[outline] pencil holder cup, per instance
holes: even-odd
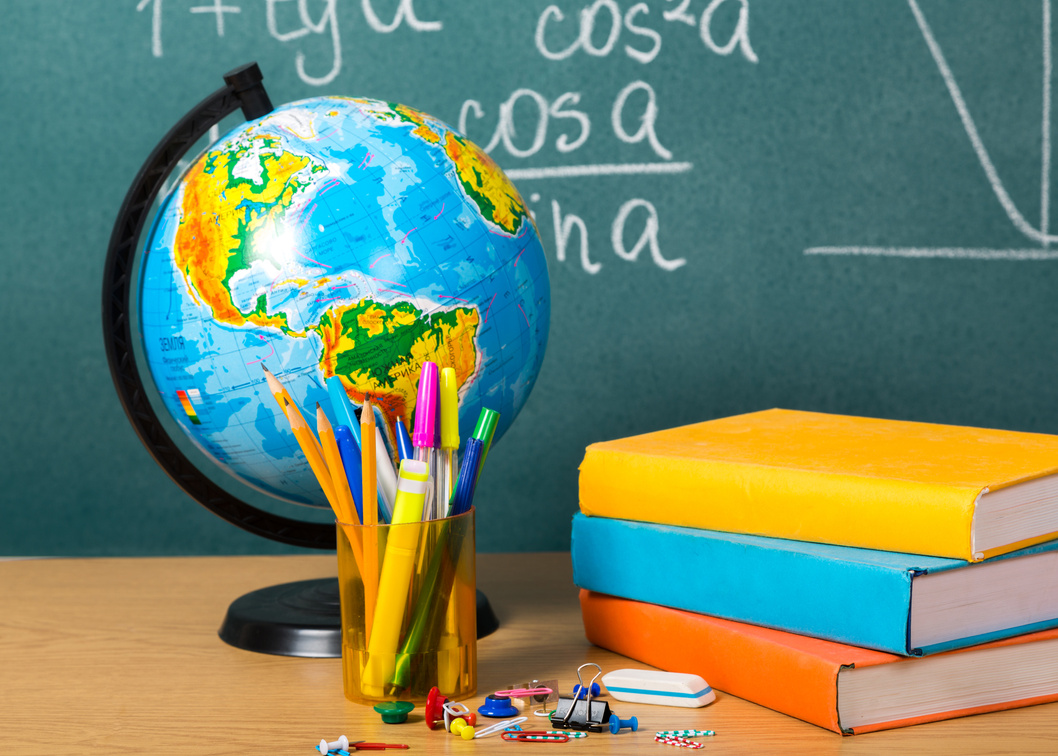
[[[473,695],[476,690],[476,590],[474,509],[460,515],[444,519],[393,525],[367,526],[337,522],[337,550],[341,608],[343,681],[345,697],[363,705],[395,700],[423,702],[434,685],[446,697],[455,700]]]

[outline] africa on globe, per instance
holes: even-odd
[[[145,244],[137,297],[144,359],[169,414],[208,457],[245,483],[284,501],[323,507],[328,505],[297,443],[268,393],[263,366],[277,376],[310,419],[316,404],[330,408],[325,380],[339,375],[354,403],[375,402],[390,423],[414,416],[417,381],[424,361],[455,369],[460,395],[460,436],[468,438],[482,406],[500,411],[499,439],[522,408],[536,380],[548,340],[550,295],[546,261],[535,225],[516,189],[486,153],[438,120],[407,107],[364,99],[322,97],[291,103],[234,129],[202,153],[163,200]]]

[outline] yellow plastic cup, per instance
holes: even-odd
[[[366,526],[337,522],[338,558],[342,629],[342,658],[344,694],[349,700],[363,704],[400,700],[422,703],[435,685],[443,696],[457,701],[476,693],[476,587],[474,509],[455,517],[407,524]]]

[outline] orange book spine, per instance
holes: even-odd
[[[713,617],[605,595],[581,589],[580,598],[583,621],[589,642],[667,671],[689,672],[702,676],[712,687],[841,734],[858,734],[988,712],[1005,710],[1058,700],[1058,693],[1001,701],[968,708],[937,711],[920,716],[841,729],[838,706],[838,678],[843,669],[892,663],[911,664],[921,661],[875,651]],[[956,651],[952,655],[1032,642],[1058,639],[1058,627]]]
[[[783,635],[797,639],[794,646],[774,640],[775,631],[674,609],[620,599],[581,589],[580,600],[586,637],[594,644],[664,670],[699,674],[714,688],[839,733],[837,702],[837,675],[843,664],[857,661],[839,656],[832,651],[838,644],[800,636]],[[862,649],[864,660],[878,658],[879,662],[896,656]]]

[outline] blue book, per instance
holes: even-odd
[[[574,515],[571,549],[575,584],[597,592],[907,656],[930,654],[1058,626],[1058,539],[976,564],[959,560],[796,541],[589,516]]]

